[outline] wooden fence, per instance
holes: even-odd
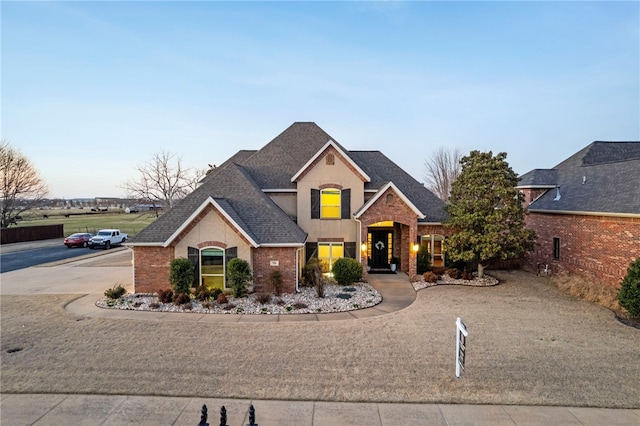
[[[56,224],[52,225],[31,226],[4,228],[0,229],[0,242],[4,244],[51,239],[60,238],[64,237],[62,224]]]

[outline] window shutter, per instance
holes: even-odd
[[[225,264],[228,264],[229,261],[235,258],[237,258],[237,247],[230,247],[232,248],[227,248],[225,251]]]
[[[305,245],[305,264],[308,262],[311,257],[317,257],[317,242],[307,242]]]
[[[344,257],[355,259],[356,259],[356,242],[344,242]]]
[[[200,253],[199,249],[192,247],[188,247],[188,259],[192,264],[194,268],[194,274],[192,286],[197,287],[199,286],[200,276],[199,266],[200,262]]]
[[[350,206],[350,189],[342,189],[341,192],[341,219],[350,219],[351,217]]]
[[[316,189],[311,189],[311,218],[314,219],[319,219],[320,217],[320,190]]]

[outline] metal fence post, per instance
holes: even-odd
[[[220,426],[228,426],[227,423],[227,415],[225,406],[222,406],[220,412]]]
[[[207,410],[207,406],[205,405],[203,405],[201,411],[201,416],[200,423],[196,426],[209,426],[209,423],[207,423],[207,416],[208,418]]]

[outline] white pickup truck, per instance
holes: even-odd
[[[113,245],[118,245],[124,243],[129,235],[121,233],[119,229],[103,229],[98,231],[98,233],[89,240],[89,248],[94,249],[97,247],[103,247],[108,250]]]

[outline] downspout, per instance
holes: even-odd
[[[358,259],[359,263],[362,263],[362,251],[361,247],[362,243],[362,231],[361,220],[360,220],[354,216],[354,220],[358,223],[358,241],[357,245]]]

